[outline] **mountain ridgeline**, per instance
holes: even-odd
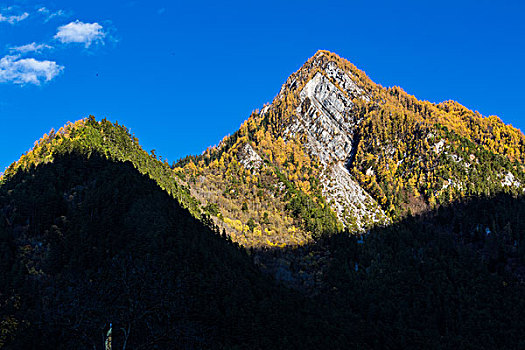
[[[124,162],[129,161],[141,174],[146,174],[156,182],[162,189],[175,198],[196,217],[200,219],[200,211],[197,204],[187,189],[181,186],[174,180],[174,176],[167,162],[157,158],[155,154],[149,154],[141,148],[136,137],[130,134],[127,128],[117,123],[114,124],[105,119],[99,122],[92,116],[73,123],[69,123],[57,131],[52,130],[35,143],[34,147],[6,169],[1,179],[4,183],[20,171],[28,171],[42,164],[53,162],[56,157],[73,153],[82,155],[88,158],[93,154],[99,154],[112,161]]]
[[[347,61],[330,52],[319,51],[299,70],[290,76],[272,103],[253,113],[237,132],[225,138],[218,147],[209,148],[201,156],[185,158],[174,169],[190,188],[193,196],[210,207],[218,206],[219,210],[210,212],[234,239],[246,245],[280,246],[298,244],[342,228],[354,232],[363,232],[377,224],[384,225],[410,214],[421,213],[469,196],[490,196],[498,193],[523,194],[524,187],[525,136],[518,130],[503,123],[497,116],[484,117],[454,102],[436,104],[418,100],[397,87],[384,88],[374,83],[361,71]]]
[[[485,117],[452,101],[437,104],[418,100],[398,87],[383,88],[350,63],[331,52],[319,51],[289,78],[272,102],[253,112],[237,131],[198,156],[189,156],[171,165],[161,157],[145,151],[125,126],[90,116],[43,136],[34,147],[6,169],[0,180],[0,349],[104,349],[111,326],[113,349],[170,348],[193,349],[288,349],[292,348],[377,349],[514,349],[525,348],[525,135],[495,116]]]

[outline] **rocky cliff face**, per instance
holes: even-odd
[[[257,153],[249,143],[246,143],[240,148],[237,154],[238,159],[241,164],[247,169],[257,171],[260,169],[263,164],[263,160]]]
[[[304,146],[311,155],[320,162],[322,168],[321,183],[323,187],[323,194],[343,224],[350,229],[360,231],[370,224],[388,222],[388,218],[374,199],[353,179],[346,166],[349,161],[354,150],[356,128],[362,120],[354,113],[352,99],[358,98],[368,101],[369,97],[366,91],[359,87],[351,73],[340,68],[336,62],[326,59],[323,52],[318,52],[311,63],[303,68],[302,74],[315,73],[298,92],[300,100],[293,117],[284,131],[284,139],[292,139],[304,135]],[[284,96],[284,89],[296,89],[296,78],[292,77],[283,87],[279,96]]]

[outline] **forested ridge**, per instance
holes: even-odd
[[[201,212],[197,204],[186,188],[182,187],[176,182],[167,161],[155,155],[154,151],[150,154],[143,150],[138,140],[125,126],[110,122],[106,119],[96,121],[93,115],[73,123],[69,123],[57,131],[53,129],[40,139],[36,141],[33,148],[21,156],[19,160],[11,164],[5,171],[0,179],[3,183],[13,176],[20,170],[26,171],[32,169],[40,164],[45,164],[51,162],[58,156],[71,153],[78,153],[88,157],[92,154],[97,153],[113,161],[130,161],[139,172],[147,175],[154,180],[164,190],[176,199],[196,217],[200,217]]]

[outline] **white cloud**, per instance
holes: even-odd
[[[40,52],[45,49],[50,49],[53,47],[51,46],[43,43],[37,44],[36,42],[32,42],[32,43],[24,45],[13,47],[12,46],[9,50],[12,52],[24,53],[33,52]]]
[[[57,34],[53,37],[63,43],[83,43],[87,49],[93,42],[105,43],[103,40],[106,34],[102,29],[104,28],[100,24],[96,23],[84,23],[78,20],[59,27],[58,28]]]
[[[0,59],[0,83],[13,83],[19,85],[31,84],[40,85],[42,81],[49,81],[56,77],[65,68],[53,61],[40,61],[33,58],[28,58],[20,59],[20,55],[7,55]]]
[[[54,18],[54,17],[58,17],[67,16],[66,12],[62,10],[58,10],[54,12],[45,7],[42,7],[38,9],[37,12],[45,16],[46,17],[45,22],[47,22]]]
[[[0,13],[0,22],[6,22],[10,24],[14,24],[19,22],[25,19],[29,16],[29,13],[25,12],[19,15],[4,15]]]

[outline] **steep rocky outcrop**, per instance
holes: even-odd
[[[352,98],[368,99],[367,94],[352,79],[348,74],[339,68],[335,62],[329,61],[325,64],[317,62],[313,63],[322,69],[313,76],[300,91],[300,104],[296,109],[296,113],[283,134],[288,138],[294,138],[298,135],[307,135],[304,145],[311,155],[318,159],[323,169],[321,180],[324,195],[344,225],[354,230],[361,230],[371,223],[384,222],[388,220],[384,212],[372,197],[352,178],[346,166],[351,156],[355,142],[354,134],[358,125],[362,120],[354,113]],[[323,52],[316,54],[318,59],[322,58]]]
[[[238,154],[239,163],[241,163],[246,169],[250,169],[259,170],[263,164],[262,158],[258,155],[250,144],[246,143],[239,149]]]

